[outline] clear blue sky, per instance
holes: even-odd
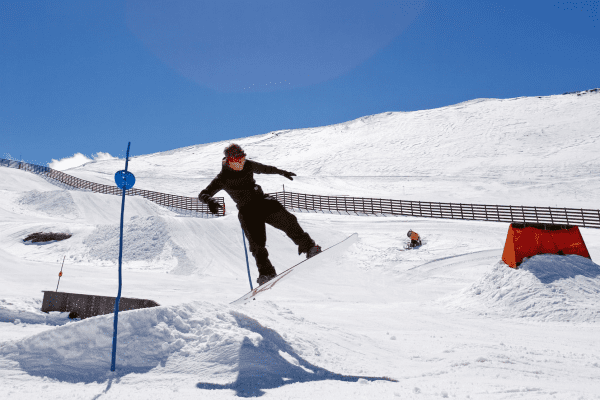
[[[380,112],[429,109],[481,97],[503,98],[557,94],[600,87],[600,1],[552,1],[422,0],[400,1],[307,0],[299,1],[273,0],[233,1],[227,0],[117,1],[1,1],[0,8],[0,157],[11,156],[41,165],[80,152],[89,156],[99,151],[122,157],[130,140],[133,156],[278,130],[329,125]]]

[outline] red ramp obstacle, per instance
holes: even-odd
[[[571,254],[579,255],[591,259],[588,251],[583,239],[577,226],[544,224],[536,223],[512,223],[509,228],[502,259],[506,264],[513,268],[517,268],[521,263],[525,257],[530,257],[539,254],[558,254],[562,255]]]

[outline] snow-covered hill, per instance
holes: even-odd
[[[249,289],[241,230],[233,204],[224,218],[202,219],[178,215],[141,198],[127,197],[125,209],[123,296],[154,299],[161,307],[120,313],[116,374],[109,373],[112,327],[111,314],[72,322],[62,313],[40,313],[42,290],[55,290],[62,260],[66,256],[59,291],[114,296],[117,292],[118,228],[121,200],[118,196],[63,189],[22,170],[0,168],[0,383],[4,396],[12,399],[231,398],[251,396],[297,399],[475,398],[480,399],[594,399],[600,392],[600,357],[598,331],[600,308],[600,230],[580,229],[593,260],[575,256],[539,255],[526,260],[517,271],[499,263],[509,224],[402,217],[392,218],[296,213],[302,227],[324,246],[357,232],[360,240],[339,259],[324,259],[318,267],[263,294],[262,299],[242,307],[228,305]],[[599,142],[597,128],[600,94],[585,94],[505,100],[478,100],[436,110],[378,115],[334,126],[268,134],[237,140],[252,158],[299,174],[292,183],[277,176],[256,176],[266,190],[276,190],[285,182],[286,190],[426,200],[575,206],[596,205]],[[137,187],[194,196],[217,172],[225,141],[132,158],[128,166],[137,176]],[[279,272],[301,260],[288,237],[267,225],[269,254]],[[99,183],[111,183],[114,172],[123,168],[123,160],[97,161],[65,172]],[[42,244],[23,243],[25,236],[38,231],[71,233],[67,240]],[[420,249],[404,250],[409,228],[421,234],[424,244]],[[257,279],[256,267],[250,256],[251,278]]]
[[[552,205],[597,208],[595,201],[600,195],[596,182],[600,171],[600,133],[597,128],[600,117],[600,92],[588,92],[581,96],[576,94],[508,99],[479,99],[437,109],[412,112],[393,112],[369,116],[340,124],[322,127],[273,132],[245,138],[242,131],[238,142],[251,158],[295,172],[298,176],[293,182],[269,177],[263,179],[265,190],[278,191],[286,184],[286,190],[319,194],[339,194],[430,201],[443,201],[547,206]],[[129,165],[141,188],[194,197],[220,169],[223,148],[230,142],[218,142],[134,157]],[[96,182],[113,184],[114,173],[123,168],[123,160],[95,161],[65,172]],[[135,142],[131,148],[135,155]]]

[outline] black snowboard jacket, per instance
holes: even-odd
[[[221,172],[217,175],[205,189],[200,192],[199,198],[203,203],[208,204],[214,195],[221,190],[225,190],[235,202],[239,210],[248,205],[267,197],[260,186],[254,180],[254,173],[261,174],[283,174],[287,172],[272,166],[267,166],[251,160],[246,160],[243,168],[240,172],[230,168],[224,157]]]

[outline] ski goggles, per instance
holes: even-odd
[[[245,156],[240,156],[238,157],[227,157],[227,162],[230,163],[241,163],[245,161]]]

